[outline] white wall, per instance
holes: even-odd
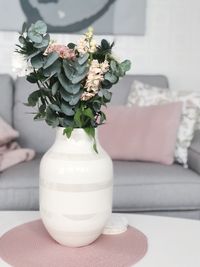
[[[148,74],[159,73],[164,74],[169,77],[170,84],[173,89],[184,90],[184,89],[191,90],[193,89],[200,90],[200,8],[200,0],[147,0],[148,4],[147,10],[146,35],[141,37],[121,36],[115,37],[116,45],[115,51],[117,55],[122,58],[128,58],[132,60],[133,67],[131,71],[133,73],[150,73]],[[10,32],[0,32],[0,72],[4,74],[6,72],[11,73],[11,56],[14,44],[17,39],[17,34]],[[66,36],[64,37],[60,35],[56,37],[60,41],[66,41],[79,37],[77,36]]]

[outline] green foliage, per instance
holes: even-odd
[[[33,107],[36,106],[37,103],[41,95],[41,94],[40,90],[38,90],[33,92],[29,95],[28,100],[28,105]]]
[[[55,127],[59,126],[59,120],[57,115],[55,111],[54,111],[49,107],[47,107],[46,111],[46,115],[45,120],[47,124],[53,127]]]
[[[42,67],[43,67],[44,61],[43,57],[41,55],[37,55],[33,57],[32,57],[30,61],[31,61],[31,66],[32,64],[33,68],[38,69]]]
[[[38,21],[34,24],[32,24],[28,30],[28,36],[32,42],[37,43],[37,44],[42,43],[43,39],[43,35],[46,34],[47,28],[46,24],[42,21],[38,20],[40,21]]]
[[[118,77],[112,72],[107,72],[104,77],[106,78],[104,79],[108,81],[112,84],[114,84],[118,81]]]
[[[45,69],[51,66],[59,57],[58,53],[54,52],[50,53],[49,55],[47,55],[45,63],[43,67]]]
[[[84,54],[84,55],[79,57],[78,59],[78,63],[81,65],[86,63],[89,57],[89,53],[88,53]]]
[[[73,130],[73,127],[67,127],[63,130],[63,134],[67,136],[69,138],[70,138]]]
[[[75,112],[74,111],[73,107],[68,104],[69,103],[63,102],[61,105],[61,110],[65,115],[69,116],[73,116]]]
[[[93,148],[96,153],[98,153],[96,142],[95,135],[95,128],[91,127],[86,127],[88,128],[84,128],[85,131],[89,136],[90,137],[93,139]]]
[[[76,45],[77,44],[72,43],[68,43],[68,45],[67,45],[70,49],[74,49]]]
[[[56,81],[52,86],[52,95],[55,96],[59,88],[59,84],[60,86],[59,81]]]
[[[72,62],[65,60],[63,61],[63,65],[64,73],[66,77],[72,84],[76,84],[81,82],[86,76],[88,72],[88,68],[87,63],[85,60],[85,62],[81,59],[83,58],[79,58],[76,61]],[[88,59],[88,57],[86,57],[87,59]],[[78,60],[80,59],[82,60]]]
[[[71,94],[76,94],[80,91],[81,85],[80,83],[74,84],[68,80],[66,76],[62,73],[61,72],[58,76],[58,79],[60,83],[62,86],[66,91],[67,92]]]
[[[121,79],[131,67],[131,63],[128,59],[120,63],[113,57],[112,52],[113,43],[110,44],[107,40],[103,39],[94,53],[89,52],[82,55],[78,52],[76,44],[72,43],[67,44],[68,48],[73,50],[75,57],[70,59],[60,55],[58,51],[49,53],[46,50],[50,43],[50,37],[48,33],[46,24],[42,21],[38,21],[29,27],[24,23],[19,38],[19,44],[16,45],[16,52],[25,56],[29,64],[33,67],[33,70],[26,78],[28,82],[38,84],[38,89],[30,94],[26,105],[37,108],[34,120],[45,120],[47,124],[53,127],[64,127],[63,134],[70,138],[74,128],[83,128],[93,141],[93,149],[97,152],[95,137],[95,128],[104,123],[106,119],[105,114],[101,111],[101,107],[106,105],[110,102],[112,95],[109,89]],[[105,73],[98,89],[98,93],[87,100],[82,100],[82,95],[86,90],[86,82],[88,73],[92,60],[96,60],[101,63],[107,60],[109,64],[109,70]]]

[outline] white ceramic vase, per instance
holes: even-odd
[[[99,144],[97,134],[96,136],[98,155],[93,149],[93,140],[87,135],[83,129],[75,129],[69,139],[63,135],[63,128],[57,128],[56,141],[43,157],[40,166],[40,212],[42,220],[49,234],[60,244],[72,247],[78,247],[88,245],[98,238],[101,234],[107,221],[111,214],[112,206],[113,170],[111,159]]]

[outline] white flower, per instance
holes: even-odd
[[[94,31],[92,27],[89,27],[87,33],[86,31],[85,35],[87,39],[92,39],[93,37],[93,33]]]
[[[96,52],[97,48],[97,44],[95,40],[93,38],[90,42],[89,52],[92,53]]]
[[[12,71],[16,73],[18,77],[23,77],[30,74],[34,70],[30,63],[28,62],[26,57],[19,53],[15,52],[13,53],[12,62]]]
[[[106,73],[109,69],[109,62],[106,60],[100,64],[101,69],[103,73]]]
[[[89,44],[87,40],[86,41],[85,37],[81,37],[83,38],[80,38],[77,44],[77,49],[79,53],[83,55],[84,54],[88,52],[89,48]]]
[[[92,60],[87,77],[86,83],[85,85],[86,91],[82,94],[81,99],[84,101],[86,101],[93,97],[98,93],[100,89],[101,81],[103,81],[104,77],[104,75],[109,69],[109,64],[107,60],[101,63],[98,62],[98,60]]]
[[[96,52],[97,48],[97,44],[95,40],[93,38],[93,29],[91,28],[90,27],[86,33],[85,33],[83,37],[80,38],[77,44],[77,49],[79,53],[83,55],[84,54],[88,52],[92,53]]]
[[[81,100],[86,101],[90,99],[95,96],[96,93],[92,92],[94,93],[86,92],[84,92],[81,97]]]

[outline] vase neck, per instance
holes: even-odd
[[[64,128],[62,127],[58,127],[56,133],[56,137],[55,142],[53,146],[53,149],[60,150],[58,151],[62,153],[66,153],[66,152],[75,154],[78,153],[95,153],[93,147],[94,140],[83,130],[85,129],[75,129],[73,130],[70,138],[63,134]],[[97,145],[101,150],[101,148],[98,139],[97,132],[96,128],[95,130],[95,137]]]

